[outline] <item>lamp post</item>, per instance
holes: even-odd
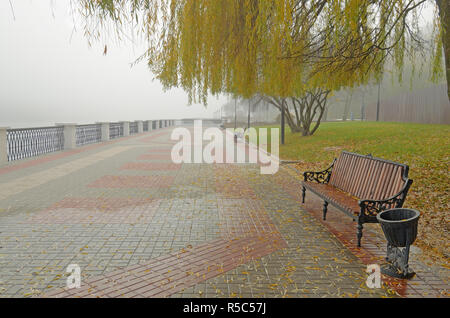
[[[235,98],[235,107],[234,112],[235,112],[234,116],[235,114],[234,118],[235,116],[234,121],[234,128],[236,131],[237,125],[237,102]]]
[[[281,107],[281,144],[284,145],[285,141],[285,115],[284,100],[282,100]]]
[[[248,123],[247,128],[250,128],[250,111],[251,99],[249,99],[248,106]]]
[[[379,121],[380,104],[380,93],[381,79],[378,83],[378,95],[377,104],[376,117],[376,121]]]

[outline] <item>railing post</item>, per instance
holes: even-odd
[[[152,131],[153,127],[152,126],[152,121],[150,120],[146,121],[148,122],[148,130],[149,132]]]
[[[64,137],[64,150],[72,149],[76,148],[76,124],[74,123],[56,123],[55,126],[63,126],[64,128],[64,133],[63,131]]]
[[[123,121],[120,123],[123,123],[123,136],[125,137],[130,135],[130,122],[128,121]]]
[[[110,127],[109,122],[97,122],[95,123],[101,125],[101,140],[102,142],[109,141],[110,139]]]
[[[7,150],[8,152],[7,133],[7,129],[8,131],[9,127],[0,127],[0,165],[6,164],[8,161]]]
[[[139,134],[143,133],[143,122],[142,120],[138,120],[137,122],[138,128],[138,132]]]

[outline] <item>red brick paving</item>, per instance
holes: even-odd
[[[160,145],[164,145],[171,146],[175,145],[178,141],[163,142],[159,141],[152,141],[152,144]]]
[[[256,222],[250,225],[251,220],[246,220],[246,225],[241,226],[243,217],[232,218],[221,226],[223,236],[228,238],[230,233],[234,238],[216,240],[194,247],[185,248],[176,253],[159,257],[143,264],[132,266],[112,272],[102,276],[92,278],[85,281],[80,289],[59,289],[46,294],[42,297],[165,297],[231,270],[254,259],[258,259],[288,246],[285,242],[266,214],[256,202],[253,213],[261,212],[263,222]],[[231,215],[238,215],[238,213],[224,213],[225,219]],[[245,229],[254,228],[251,234]],[[241,231],[234,231],[235,227],[241,228]],[[235,235],[243,235],[239,239]]]
[[[175,253],[159,257],[143,264],[130,266],[98,277],[94,277],[85,281],[80,289],[58,289],[44,295],[44,297],[165,297],[222,274],[254,259],[258,259],[288,246],[259,202],[252,200],[243,200],[237,204],[235,200],[223,200],[220,205],[221,222],[220,226],[222,239],[217,240],[194,247],[189,246]],[[65,203],[59,205],[66,206],[69,204]]]
[[[267,235],[272,236],[280,234],[260,202],[256,200],[244,199],[240,200],[232,199],[234,200],[220,199],[218,201],[219,212],[221,217],[221,222],[220,226],[221,230],[221,236],[226,239],[242,238],[246,237],[263,236]]]
[[[158,208],[160,201],[156,200],[133,198],[66,198],[56,203],[47,209],[34,214],[26,219],[26,223],[41,224],[133,224],[138,223],[143,224],[150,223],[154,215]]]
[[[247,198],[241,200],[226,199],[226,195],[218,203],[221,223],[219,225],[222,239],[217,240],[193,247],[189,246],[175,253],[159,257],[143,264],[127,267],[102,276],[90,278],[83,283],[81,289],[58,289],[42,296],[45,297],[165,297],[222,274],[250,261],[272,253],[288,246],[267,214],[260,202]],[[56,206],[74,206],[73,202],[62,202]],[[89,202],[83,206],[101,206],[98,202]]]
[[[62,200],[52,205],[49,209],[72,208],[76,208],[96,210],[105,211],[114,211],[130,207],[134,207],[151,203],[151,202],[155,200],[144,198],[105,198],[101,197],[97,198],[75,197],[70,197]]]
[[[101,188],[165,188],[169,187],[173,184],[174,178],[173,176],[103,176],[95,181],[88,185],[88,187]]]
[[[171,156],[170,153],[166,153],[168,154],[147,154],[141,155],[138,157],[136,158],[139,160],[171,160]]]
[[[157,139],[159,137],[167,135],[167,130],[152,134],[152,135],[141,139],[138,141],[149,143],[158,143],[154,140]]]
[[[233,164],[219,164],[214,166],[215,172],[215,191],[221,195],[226,198],[256,198],[256,194],[250,186],[247,180],[241,176],[237,173],[236,169],[240,169]]]
[[[162,147],[158,148],[152,148],[147,152],[151,154],[156,153],[165,153],[169,155],[170,155],[172,148],[173,147]]]
[[[181,164],[169,163],[156,163],[152,162],[148,163],[136,162],[129,162],[131,163],[127,163],[120,168],[122,170],[132,170],[153,171],[165,171],[178,170],[181,168]]]
[[[271,236],[266,235],[230,240],[218,240],[200,245],[193,248],[187,248],[175,253],[160,257],[145,263],[118,270],[98,277],[94,277],[83,282],[80,289],[57,289],[42,296],[45,297],[165,297],[178,292],[208,279],[215,277],[252,260],[260,258],[286,246],[285,242],[278,236]]]

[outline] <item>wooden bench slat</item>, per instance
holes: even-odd
[[[356,157],[354,156],[349,156],[349,158],[347,166],[345,172],[344,172],[347,177],[343,178],[343,182],[342,185],[341,190],[346,191],[348,192],[348,188],[349,188],[352,182],[352,169],[354,166],[356,159]]]
[[[350,194],[354,195],[355,197],[362,184],[363,170],[364,164],[368,161],[364,159],[366,158],[360,157],[359,156],[356,165],[355,181],[351,188],[350,189]]]
[[[374,190],[373,199],[375,199],[375,200],[379,198],[382,186],[382,184],[388,168],[388,164],[387,163],[383,163],[382,166],[379,176],[376,181],[375,192]]]
[[[339,169],[337,173],[336,183],[336,187],[339,188],[343,187],[342,186],[342,183],[344,179],[343,176],[345,172],[349,159],[349,155],[348,157],[345,153],[341,155],[341,164]]]
[[[353,156],[352,160],[352,164],[350,167],[348,171],[347,181],[344,191],[350,193],[352,193],[351,189],[352,189],[355,183],[356,172],[358,168],[359,161],[359,157]]]
[[[360,192],[359,197],[363,199],[368,198],[369,198],[369,194],[370,184],[372,179],[377,165],[377,161],[371,160],[370,160],[368,164],[368,170],[364,185]]]
[[[356,157],[356,155],[354,158],[352,167],[350,168],[349,175],[347,178],[349,182],[347,184],[345,191],[351,194],[353,194],[353,190],[356,184],[357,173],[358,173],[360,162],[360,157]]]
[[[404,185],[404,182],[402,177],[404,174],[404,167],[400,167],[399,171],[398,172],[396,181],[394,190],[392,195],[394,195],[400,192]]]
[[[345,153],[341,153],[341,154],[338,159],[333,168],[334,171],[336,171],[336,173],[332,173],[329,183],[334,186],[339,188],[341,176],[341,172],[345,163]]]
[[[393,177],[396,169],[396,166],[392,164],[390,164],[389,167],[388,172],[383,183],[382,190],[380,194],[380,198],[384,199],[389,197],[389,190],[390,182],[393,181]]]
[[[395,187],[395,182],[399,168],[400,168],[399,166],[395,165],[388,183],[386,187],[386,190],[384,194],[383,193],[383,198],[388,198],[390,197],[394,194],[393,191]]]
[[[395,166],[393,164],[389,164],[388,167],[387,172],[383,181],[382,182],[382,187],[379,196],[380,199],[388,198],[388,189],[393,175],[395,170]]]
[[[383,182],[385,177],[386,177],[386,172],[389,168],[389,164],[388,164],[385,162],[384,161],[379,175],[377,179],[377,182],[375,187],[375,191],[373,195],[373,199],[377,201],[380,196],[381,191]]]
[[[393,165],[389,165],[389,171],[385,178],[385,179],[383,182],[382,189],[380,195],[381,198],[387,198],[388,196],[389,188],[391,180],[393,180],[393,176],[395,172],[396,168],[397,167]]]
[[[377,176],[380,172],[382,165],[382,163],[377,161],[372,161],[372,171],[368,181],[367,184],[364,195],[360,198],[365,199],[371,199],[373,198]]]
[[[371,184],[372,184],[375,177],[374,174],[375,176],[376,171],[378,168],[379,163],[376,161],[371,160],[369,164],[368,176],[362,192],[360,198],[363,199],[371,197]]]
[[[382,185],[383,179],[386,174],[386,172],[388,168],[388,164],[386,163],[381,163],[380,169],[374,184],[373,199],[378,199],[379,195]]]
[[[316,193],[319,193],[325,196],[329,201],[339,205],[342,208],[349,212],[353,215],[357,215],[359,211],[359,206],[357,200],[351,196],[344,192],[340,191],[333,187],[328,186],[323,184],[319,184],[310,182],[305,185],[308,189]]]
[[[339,172],[338,170],[339,178],[337,183],[337,187],[342,189],[344,180],[345,172],[349,164],[350,158],[350,157],[345,154],[343,156],[343,163],[341,168]]]
[[[360,198],[364,190],[365,185],[366,185],[369,174],[368,173],[371,161],[372,160],[364,160],[363,162],[362,169],[360,173],[359,180],[358,179],[359,186],[357,190],[355,192],[355,196]]]
[[[400,166],[397,172],[393,190],[392,189],[391,196],[392,196],[400,192],[402,189],[404,185],[404,183],[403,176],[405,171],[404,167]]]

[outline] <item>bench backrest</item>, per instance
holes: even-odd
[[[407,181],[407,177],[409,169],[407,165],[389,161],[382,159],[373,157],[369,155],[366,156],[358,154],[346,152],[342,152],[334,165],[330,179],[329,184],[360,199],[383,200],[391,197],[399,192],[403,187]]]

